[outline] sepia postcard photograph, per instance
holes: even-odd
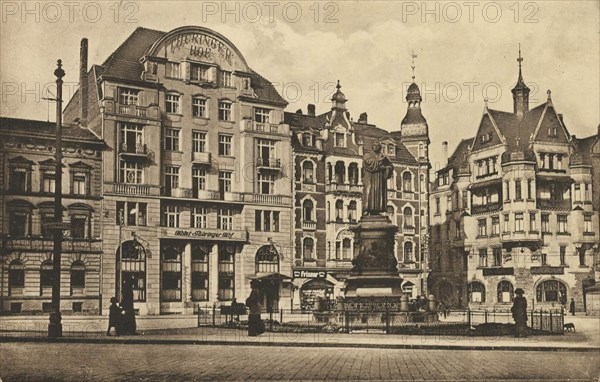
[[[600,381],[600,0],[351,1],[131,0],[0,0],[0,382],[80,381]]]

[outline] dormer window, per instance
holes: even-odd
[[[388,144],[387,149],[387,155],[390,156],[395,156],[395,149],[393,144]]]
[[[190,81],[206,82],[210,82],[210,67],[205,65],[191,64],[190,67]]]
[[[551,137],[557,137],[557,128],[554,126],[553,126],[548,129],[548,135]]]
[[[314,146],[313,141],[313,135],[310,133],[303,133],[302,136],[302,144],[305,146],[311,147]]]
[[[139,97],[139,90],[133,89],[123,88],[119,88],[119,103],[123,105],[138,105]]]
[[[232,73],[229,71],[221,71],[220,76],[220,86],[223,87],[232,87],[233,85],[232,77]]]
[[[492,134],[490,133],[485,133],[480,136],[480,142],[482,143],[486,143],[491,141],[492,139]]]
[[[335,133],[335,147],[346,147],[346,143],[345,134],[343,133]]]
[[[167,62],[166,67],[166,77],[174,78],[176,79],[180,79],[181,77],[180,67],[180,63],[172,62]]]

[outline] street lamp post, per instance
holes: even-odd
[[[55,177],[55,201],[54,218],[56,225],[53,232],[54,243],[53,260],[52,310],[49,317],[48,334],[49,338],[62,337],[62,320],[60,310],[60,293],[62,238],[62,192],[62,85],[65,72],[62,68],[62,62],[59,58],[57,62],[57,68],[54,72],[56,79],[57,88],[56,103],[56,135],[55,160],[56,164]]]

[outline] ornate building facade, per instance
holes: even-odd
[[[46,224],[54,221],[54,196],[56,181],[55,143],[56,129],[55,123],[9,118],[0,118],[0,177],[1,181],[0,202],[1,259],[0,264],[0,314],[27,314],[52,311],[51,300],[53,280],[53,233]],[[102,153],[104,149],[103,141],[89,131],[75,126],[63,126],[63,172],[62,176],[63,204],[63,221],[69,223],[72,229],[65,236],[62,246],[61,279],[61,310],[66,313],[99,314],[102,299],[101,292],[102,181],[101,176]]]
[[[167,33],[138,27],[102,65],[82,66],[82,85],[65,110],[65,120],[79,123],[103,138],[109,148],[103,155],[103,273],[102,294],[108,298],[119,294],[119,280],[131,279],[134,283],[135,307],[142,314],[191,313],[196,305],[230,304],[233,298],[243,302],[250,292],[250,279],[263,279],[263,307],[289,306],[291,298],[290,278],[293,254],[289,253],[291,238],[291,191],[287,164],[292,162],[289,126],[284,123],[285,102],[270,82],[251,69],[241,53],[230,41],[216,32],[200,27],[181,27]],[[82,48],[82,62],[87,63],[87,49]]]
[[[486,105],[475,137],[461,141],[445,167],[439,170],[431,192],[432,246],[430,288],[437,298],[448,305],[507,309],[512,302],[515,288],[523,288],[531,307],[559,307],[574,298],[578,310],[584,309],[583,289],[593,280],[592,259],[598,244],[598,211],[592,202],[592,174],[591,147],[597,136],[581,139],[570,135],[563,119],[553,104],[549,90],[546,103],[529,109],[529,89],[523,80],[520,56],[517,85],[512,89],[514,105],[513,113],[490,109]]]
[[[338,81],[337,90],[332,98],[332,109],[317,116],[314,105],[308,105],[307,115],[299,111],[285,114],[285,121],[291,127],[295,169],[294,186],[294,237],[295,249],[294,272],[294,304],[304,309],[315,309],[317,302],[332,304],[336,298],[343,295],[346,279],[352,267],[352,259],[358,251],[351,228],[362,216],[362,155],[376,143],[381,144],[384,153],[394,165],[393,177],[388,181],[388,216],[399,228],[396,237],[395,254],[398,261],[399,274],[404,278],[403,291],[412,297],[426,293],[427,266],[428,186],[429,182],[428,127],[420,108],[421,97],[417,84],[411,84],[407,93],[408,110],[399,130],[391,133],[368,123],[367,113],[362,113],[356,122],[352,119],[346,105],[347,100]]]

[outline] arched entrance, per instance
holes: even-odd
[[[137,302],[146,302],[146,251],[142,244],[135,240],[124,241],[117,250],[116,255],[116,272],[115,279],[116,291],[115,295],[120,299],[124,280],[131,280],[133,288],[133,299]],[[124,255],[121,260],[121,250]],[[119,288],[119,279],[121,284],[121,288]]]

